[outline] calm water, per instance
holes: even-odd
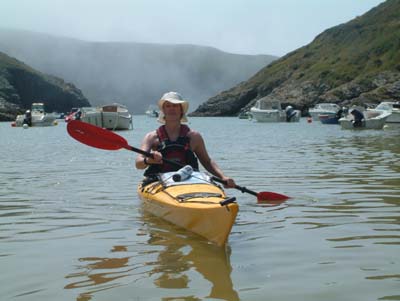
[[[0,300],[32,301],[91,300],[303,300],[311,301],[330,300],[400,300],[400,126],[378,131],[343,131],[337,126],[302,121],[298,124],[260,124],[234,118],[191,118],[189,125],[203,133],[209,151],[223,169],[241,185],[257,191],[273,191],[291,195],[292,199],[278,206],[257,205],[254,197],[234,190],[228,192],[239,199],[240,211],[226,249],[216,248],[200,238],[159,220],[143,212],[135,189],[142,173],[134,168],[135,153],[124,150],[108,151],[91,148],[77,142],[67,135],[64,123],[48,128],[11,128],[10,123],[0,123]],[[157,126],[156,120],[145,116],[134,116],[134,131],[117,132],[137,147],[144,134]]]

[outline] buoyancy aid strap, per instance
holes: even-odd
[[[163,141],[169,140],[169,138],[166,130],[165,125],[163,125],[159,127],[156,132],[161,143]],[[179,137],[186,137],[190,130],[190,128],[186,125],[182,124],[180,128],[180,132]]]

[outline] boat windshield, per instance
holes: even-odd
[[[262,110],[281,110],[281,106],[279,101],[273,101],[259,100],[258,103],[258,108]]]
[[[44,105],[39,103],[33,103],[31,109],[33,111],[40,111],[44,112]]]
[[[377,110],[381,110],[390,111],[392,110],[392,106],[388,103],[383,103],[379,104],[376,108]]]
[[[332,110],[339,110],[340,108],[337,104],[327,103],[322,103],[318,105],[317,108],[320,109],[331,111]]]

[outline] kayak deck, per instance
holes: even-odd
[[[194,176],[191,180],[180,182],[175,182],[169,181],[167,172],[162,180],[145,185],[139,185],[138,189],[138,193],[143,203],[145,210],[169,222],[195,233],[220,246],[225,245],[227,241],[238,212],[239,206],[234,202],[236,198],[227,198],[222,188],[202,178]]]

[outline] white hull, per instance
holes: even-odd
[[[290,107],[286,108],[288,111],[282,109],[280,102],[277,100],[269,100],[264,98],[257,101],[255,105],[250,110],[250,114],[255,121],[260,122],[300,122],[301,112],[298,110],[294,110]],[[287,119],[288,114],[291,116],[289,120]],[[287,109],[290,108],[290,111]]]
[[[89,123],[93,125],[111,130],[127,130],[132,128],[132,116],[125,107],[121,106],[109,105],[111,106],[104,106],[101,108],[90,108],[92,107],[84,108],[80,108],[82,113],[80,119],[81,121]]]
[[[250,111],[253,119],[257,121],[258,122],[282,122],[286,121],[286,115],[283,111],[273,110],[261,110],[254,108],[253,107]]]
[[[319,119],[319,115],[327,115],[330,117],[334,117],[339,110],[340,110],[340,106],[336,105],[338,104],[330,103],[321,103],[316,105],[315,106],[315,107],[309,109],[309,114],[312,118],[313,120],[318,121]]]
[[[315,112],[310,112],[309,110],[309,115],[311,116],[312,120],[316,121],[320,120],[319,116],[321,115],[325,115],[331,117],[337,116],[336,115],[336,113],[330,112],[328,112],[324,111],[326,112],[321,111]]]
[[[386,123],[400,123],[400,103],[398,102],[382,102],[382,103],[378,105],[375,109],[369,109],[366,111],[372,112],[381,113],[385,112],[390,113],[392,114],[386,119]]]
[[[154,111],[146,111],[145,113],[148,117],[152,117],[156,118],[160,115],[156,112]]]
[[[91,112],[82,114],[81,121],[89,123],[96,126],[112,130],[127,130],[131,128],[131,117],[118,114],[114,113],[98,112]]]
[[[40,127],[53,126],[57,124],[56,120],[56,116],[44,113],[41,113],[37,114],[33,113],[32,115],[31,124],[32,127]],[[16,127],[20,127],[24,126],[25,115],[19,115],[16,117],[15,124]]]
[[[153,105],[151,105],[145,112],[145,113],[147,116],[156,118],[158,117],[160,112],[159,111],[157,107]]]
[[[392,112],[390,116],[387,118],[386,123],[400,123],[400,112]]]
[[[390,115],[390,113],[380,113],[379,115],[372,117],[367,116],[362,122],[362,125],[359,127],[354,127],[353,122],[353,118],[349,115],[338,120],[340,124],[342,129],[383,129],[387,119]],[[367,112],[364,113],[368,113],[368,110]]]
[[[283,111],[273,110],[261,110],[254,108],[253,107],[250,111],[252,118],[256,120],[258,122],[287,122],[286,115],[287,114]],[[296,115],[289,121],[292,122],[299,122],[300,120],[300,111],[296,111]]]

